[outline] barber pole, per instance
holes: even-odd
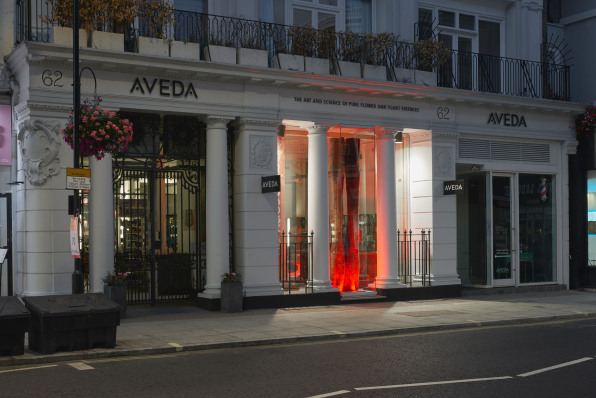
[[[540,184],[539,188],[540,198],[542,202],[546,202],[548,199],[547,194],[546,177],[541,177],[540,180]]]

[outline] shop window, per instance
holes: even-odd
[[[355,291],[361,288],[367,288],[373,283],[376,276],[376,201],[374,136],[369,132],[352,131],[344,129],[330,129],[328,136],[329,200],[330,228],[331,239],[330,246],[330,274],[333,286],[343,291]]]
[[[587,216],[588,234],[588,255],[589,265],[596,266],[596,170],[587,170],[587,204],[588,212]]]
[[[330,254],[329,274],[333,285],[343,291],[353,291],[371,287],[376,277],[376,228],[377,224],[375,146],[374,135],[370,130],[350,129],[335,127],[328,130],[328,163]],[[292,243],[294,236],[307,233],[308,190],[308,133],[302,129],[285,126],[284,133],[278,137],[278,168],[281,178],[278,227],[280,233],[291,234],[287,242],[289,249],[304,252],[291,253],[292,263],[289,268],[295,281],[299,281],[308,269],[306,249]]]
[[[488,271],[487,255],[488,251],[487,224],[487,173],[473,173],[458,175],[457,178],[463,180],[466,188],[463,194],[457,195],[457,269],[463,285],[488,285],[491,281],[491,275]]]
[[[554,192],[554,177],[549,175],[529,174],[519,174],[519,231],[520,283],[530,283],[551,282],[556,280],[556,231],[555,218],[556,212]]]

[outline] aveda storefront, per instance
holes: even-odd
[[[141,239],[121,244],[148,245],[152,253],[178,254],[174,262],[187,261],[195,270],[172,279],[181,283],[196,277],[199,298],[207,306],[219,300],[221,275],[232,267],[243,276],[245,306],[277,305],[290,290],[287,282],[307,279],[315,303],[353,291],[376,292],[398,299],[417,284],[434,289],[435,296],[456,296],[462,284],[485,287],[533,284],[568,284],[567,155],[575,151],[573,134],[569,129],[575,109],[573,104],[464,91],[204,62],[168,62],[152,56],[139,66],[133,53],[114,53],[109,63],[92,57],[92,50],[81,52],[82,62],[94,70],[99,92],[107,108],[135,115],[140,127],[135,146],[156,157],[151,168],[140,162],[134,167],[113,163],[121,185],[114,194],[116,206],[104,214],[119,214],[113,225],[90,221],[89,234],[117,229],[115,242],[121,245],[119,231],[128,228]],[[70,70],[57,61],[70,58],[69,50],[27,42],[12,53],[10,63],[28,65],[18,73],[22,102],[15,107],[20,130],[28,118],[48,127],[19,133],[21,147],[37,145],[34,136],[48,136],[59,149],[57,155],[58,173],[23,168],[28,152],[19,153],[19,177],[28,182],[17,188],[18,197],[58,198],[56,208],[48,209],[46,200],[16,202],[16,212],[66,216],[67,193],[59,179],[72,164],[72,154],[57,132],[71,105]],[[16,226],[19,278],[15,289],[18,294],[68,293],[72,269],[68,245],[42,246],[61,262],[50,273],[29,256],[49,235],[68,238],[68,222],[48,226],[43,234],[31,235],[25,245],[26,225]],[[307,234],[311,243],[295,246],[287,273],[283,275],[280,251],[294,243],[279,236]],[[397,230],[425,236],[422,255],[401,244]],[[40,78],[45,70],[60,72],[64,85],[47,87]],[[423,262],[427,268],[403,274],[403,253],[413,260]],[[262,177],[279,177],[279,192],[263,191]],[[140,223],[127,219],[149,207],[159,209]],[[31,173],[46,173],[51,184],[33,185]],[[169,275],[155,273],[156,294],[168,293],[159,287]],[[82,98],[92,96],[92,83],[84,77]],[[153,192],[161,188],[161,204]],[[91,257],[90,269],[99,267]],[[96,248],[106,253],[114,247]]]

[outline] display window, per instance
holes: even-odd
[[[332,285],[342,291],[354,291],[373,288],[376,275],[377,252],[376,239],[377,212],[376,207],[376,170],[374,133],[369,129],[353,129],[337,126],[328,129],[328,166],[330,253],[329,273]],[[278,137],[278,166],[282,185],[279,197],[279,209],[278,230],[287,236],[286,246],[297,252],[291,254],[291,263],[289,267],[289,276],[295,282],[306,280],[308,267],[307,247],[295,244],[294,240],[301,239],[307,234],[308,184],[308,133],[302,129],[286,126],[283,136]]]

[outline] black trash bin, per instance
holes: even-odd
[[[26,308],[24,304],[16,297],[10,296],[6,297],[0,297],[0,356],[24,355],[24,343],[25,333],[28,329],[30,312]]]
[[[116,328],[120,323],[120,307],[106,297],[103,293],[93,293],[91,294],[83,294],[25,297],[24,301],[27,308],[31,313],[28,336],[29,348],[42,354],[50,354],[60,350],[69,351],[88,349],[96,347],[113,348],[116,343]]]

